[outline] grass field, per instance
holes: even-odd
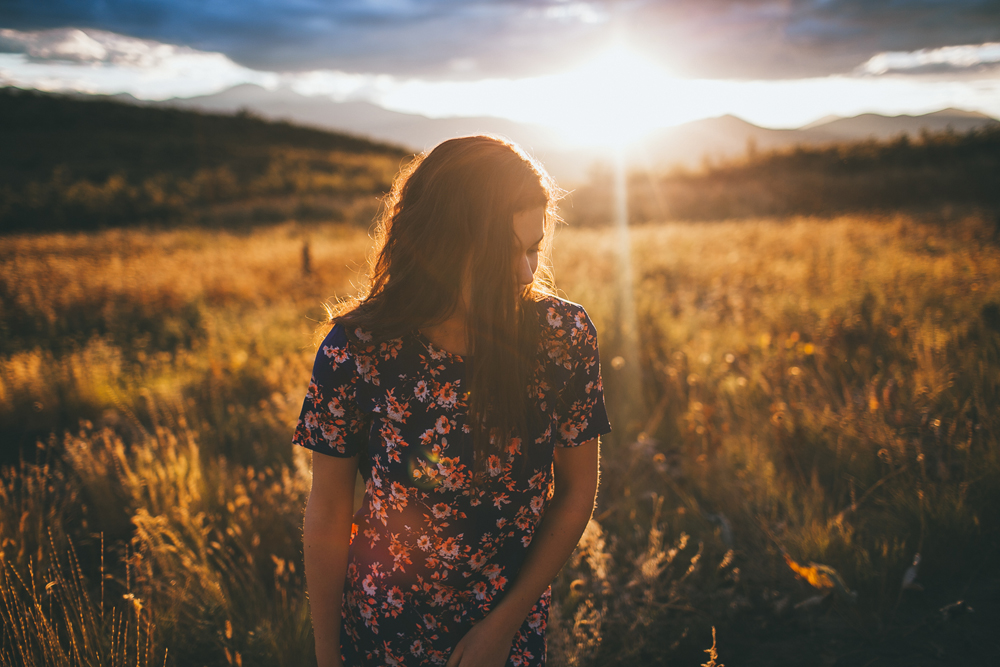
[[[580,548],[556,584],[549,658],[554,665],[701,664],[716,626],[721,661],[731,665],[800,664],[803,651],[822,664],[951,664],[979,664],[1000,654],[985,628],[996,619],[1000,490],[1000,255],[992,222],[974,217],[927,222],[899,216],[652,224],[633,228],[631,266],[637,336],[627,336],[614,230],[561,228],[556,241],[556,275],[565,296],[586,305],[600,332],[606,390],[615,432],[606,438],[599,508]],[[323,301],[350,294],[360,278],[369,238],[352,226],[287,223],[244,233],[217,231],[127,231],[0,238],[0,443],[5,464],[0,482],[1,662],[19,665],[150,664],[309,665],[312,650],[301,563],[301,519],[309,481],[309,458],[288,444],[309,374]],[[961,598],[978,607],[972,616],[937,610]],[[904,574],[919,552],[916,585],[903,589]],[[308,242],[310,272],[303,272],[303,245]]]

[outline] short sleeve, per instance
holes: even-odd
[[[566,447],[573,447],[611,431],[604,399],[596,328],[582,307],[576,306],[575,312],[568,313],[565,317],[570,339],[569,350],[573,372],[563,390],[560,401],[559,430],[556,445]]]
[[[337,324],[324,340],[317,353],[309,386],[293,438],[292,443],[323,454],[339,457],[351,457],[361,451],[367,441],[370,422],[359,408],[357,401],[357,386],[360,380],[355,361],[350,354],[348,343],[343,327]]]

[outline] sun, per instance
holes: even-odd
[[[432,81],[410,80],[387,88],[378,98],[383,107],[406,113],[419,113],[434,117],[465,116],[493,116],[553,128],[567,148],[622,148],[655,129],[693,120],[705,105],[697,101],[704,97],[696,82],[676,77],[625,43],[618,42],[601,51],[572,70],[520,79],[483,79],[475,81]]]
[[[676,101],[670,91],[676,90],[676,80],[665,71],[624,44],[616,44],[574,70],[551,78],[549,93],[553,109],[559,109],[560,119],[555,125],[561,129],[567,142],[582,146],[613,147],[630,143],[655,128],[672,124],[672,118],[677,115]]]

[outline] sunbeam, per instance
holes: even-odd
[[[618,326],[619,346],[618,353],[624,363],[620,368],[624,381],[620,397],[629,417],[645,413],[642,403],[640,349],[634,290],[631,234],[628,224],[628,177],[624,146],[620,144],[614,149],[614,219],[617,259],[617,284],[619,308]]]

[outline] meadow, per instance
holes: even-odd
[[[604,440],[599,506],[574,557],[555,581],[549,651],[554,666],[702,664],[716,628],[720,662],[737,665],[816,664],[982,664],[1000,654],[989,630],[996,623],[1000,466],[1000,255],[992,218],[898,215],[649,223],[631,228],[631,292],[621,291],[618,232],[609,227],[559,229],[555,250],[556,281],[565,296],[586,306],[600,331],[604,378],[614,432]],[[0,441],[4,465],[0,482],[0,663],[18,665],[302,665],[313,660],[301,560],[301,521],[310,478],[308,455],[289,443],[309,374],[324,302],[351,294],[360,282],[370,239],[357,225],[292,222],[241,231],[132,229],[0,237]]]

